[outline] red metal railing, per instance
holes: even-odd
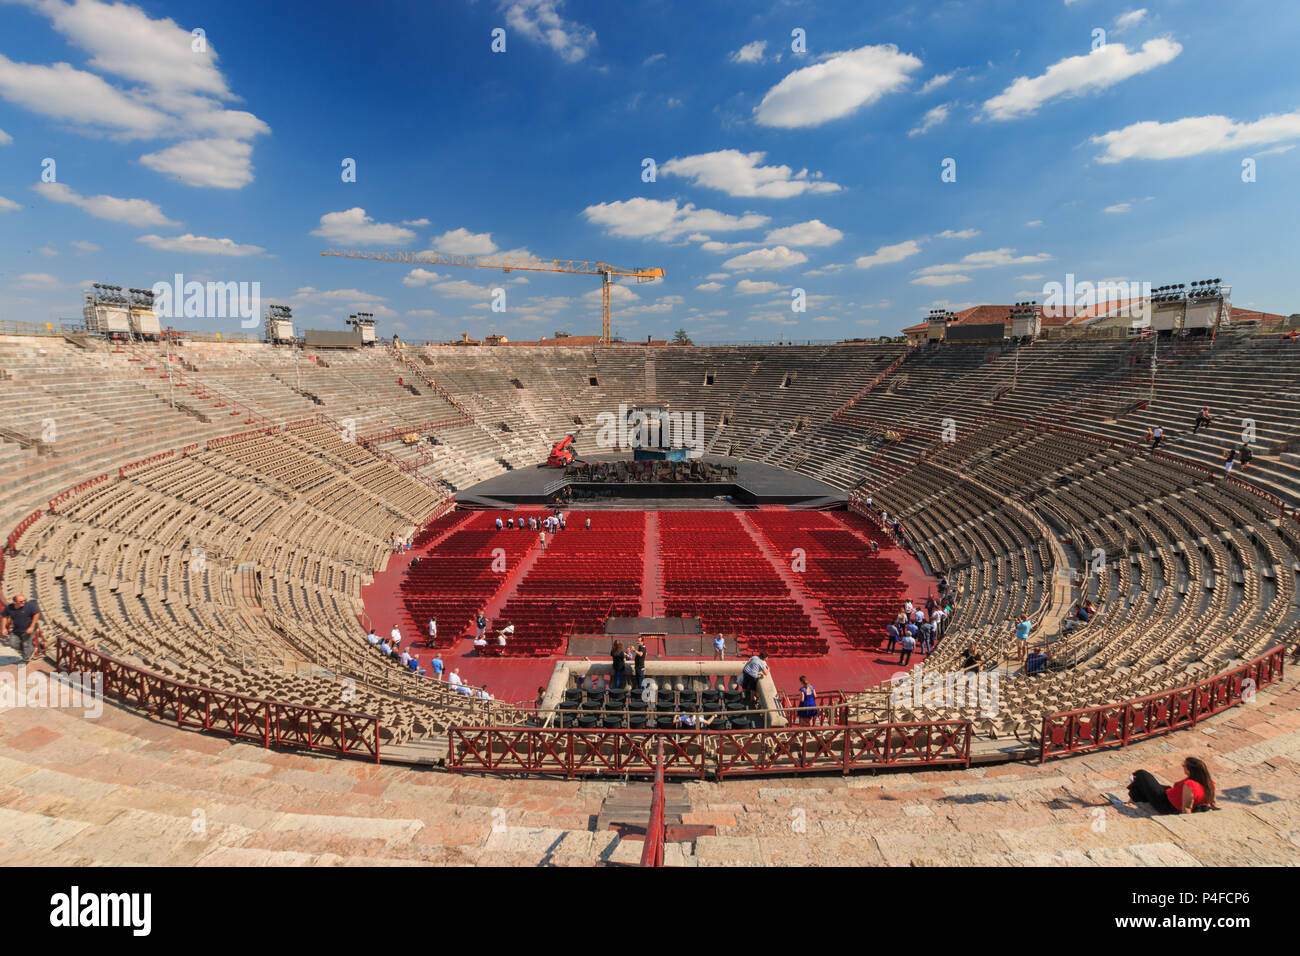
[[[664,863],[664,850],[666,826],[663,753],[662,739],[657,743],[655,780],[653,785],[651,806],[641,861],[641,867],[662,867]]]
[[[662,771],[669,776],[715,777],[836,771],[846,774],[856,769],[914,766],[969,765],[972,725],[968,720],[922,723],[873,724],[730,731],[589,730],[512,727],[452,727],[449,731],[448,770],[557,774],[570,778],[591,774],[658,774],[658,765],[651,748],[661,742],[664,752]]]
[[[265,746],[295,747],[380,760],[378,717],[273,701],[184,683],[138,668],[59,635],[56,641],[56,668],[62,672],[102,674],[102,695],[145,710],[161,718],[175,721],[179,728],[194,728],[260,742]]]
[[[6,549],[7,553],[14,554],[16,545],[28,528],[42,515],[42,509],[37,509],[18,524],[7,540]]]
[[[52,515],[55,511],[57,506],[95,485],[108,479],[110,475],[105,473],[84,481],[73,487],[64,491],[49,500],[48,509]]]
[[[124,478],[128,472],[152,463],[163,460],[174,455],[175,450],[167,450],[167,451],[124,465],[119,468],[119,478]],[[107,475],[101,477],[107,477]]]
[[[1122,702],[1044,716],[1041,730],[1040,763],[1051,757],[1076,754],[1129,743],[1186,727],[1252,698],[1255,692],[1283,677],[1286,648],[1280,645],[1244,665],[1194,684]]]

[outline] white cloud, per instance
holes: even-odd
[[[12,136],[10,135],[2,129],[0,129],[0,146],[7,146],[12,144],[13,140]]]
[[[663,174],[687,177],[697,186],[719,190],[735,197],[788,198],[803,195],[827,194],[839,191],[842,187],[835,183],[821,180],[821,172],[810,174],[806,167],[796,173],[787,165],[759,166],[767,154],[763,152],[743,153],[733,148],[709,153],[669,159],[658,167]]]
[[[17,276],[17,282],[21,285],[33,288],[48,289],[57,289],[60,285],[59,280],[53,275],[46,273],[27,273]]]
[[[428,226],[431,221],[427,218],[418,218],[420,219],[408,220],[403,220],[400,224],[410,227],[421,227]]]
[[[137,241],[163,251],[241,257],[256,255],[265,252],[265,248],[249,244],[239,244],[228,238],[210,238],[188,234],[172,237],[166,237],[150,234],[139,237]]]
[[[1040,219],[1035,219],[1026,222],[1025,225],[1027,227],[1038,227],[1043,225],[1044,221]]]
[[[1045,278],[1045,274],[1038,273],[1040,274],[1030,274],[1020,275],[1016,277],[1018,280],[1025,281],[1030,281],[1039,280]]]
[[[28,5],[49,18],[54,28],[73,45],[89,53],[92,72],[59,62],[48,66],[13,63],[0,55],[0,96],[47,117],[87,127],[110,131],[123,138],[183,138],[178,146],[141,157],[145,164],[190,185],[237,189],[251,180],[250,147],[231,144],[269,131],[269,127],[251,112],[226,109],[221,101],[235,98],[218,65],[218,56],[210,38],[204,50],[195,50],[192,32],[168,18],[153,19],[137,5],[84,0],[66,4],[57,0],[27,0]],[[99,74],[110,74],[131,84],[125,91],[112,85]]]
[[[878,247],[874,253],[868,256],[859,257],[855,262],[858,268],[866,269],[879,265],[884,265],[896,263],[919,253],[921,249],[919,241],[915,240],[907,240],[900,243]]]
[[[1208,153],[1245,149],[1300,138],[1300,110],[1289,113],[1267,115],[1253,122],[1240,123],[1221,115],[1190,117],[1166,123],[1151,121],[1138,122],[1119,130],[1092,137],[1091,141],[1105,146],[1105,152],[1098,157],[1101,163],[1115,163],[1130,159],[1167,159],[1188,157]]]
[[[338,244],[381,245],[392,245],[409,241],[416,236],[413,231],[395,224],[375,222],[361,207],[354,207],[348,210],[328,213],[321,216],[319,226],[310,234]]]
[[[179,225],[163,215],[160,207],[153,202],[141,199],[123,199],[106,195],[88,197],[82,196],[63,183],[48,183],[42,182],[31,187],[44,198],[55,202],[73,204],[94,217],[139,227],[171,227]]]
[[[629,303],[639,301],[641,297],[626,285],[620,282],[616,282],[610,286],[610,298],[611,304],[617,304],[621,302]],[[602,300],[602,291],[598,288],[590,291],[581,296],[581,300],[589,306],[599,306]]]
[[[473,234],[463,227],[445,232],[432,241],[432,249],[437,252],[450,255],[460,255],[475,256],[490,255],[497,252],[498,248],[491,238],[491,233]]]
[[[918,58],[901,52],[893,44],[874,46],[833,54],[821,62],[794,71],[769,90],[755,109],[756,120],[760,125],[789,128],[817,126],[850,114],[905,86],[910,74],[923,65]]]
[[[231,189],[238,189],[253,181],[251,144],[236,139],[202,139],[183,142],[158,152],[147,154],[139,158],[142,164],[187,185]]]
[[[663,52],[659,52],[646,57],[642,62],[642,66],[648,66],[665,59],[667,55]]]
[[[712,240],[708,240],[703,242],[700,246],[701,251],[718,254],[727,254],[744,249],[753,248],[760,244],[754,241],[744,241],[728,243]]]
[[[410,287],[419,287],[429,285],[444,278],[439,274],[423,268],[414,268],[402,279],[403,285]]]
[[[1109,214],[1120,214],[1129,212],[1132,208],[1132,203],[1125,201],[1105,207],[1102,212]]]
[[[926,94],[945,85],[953,79],[956,74],[956,71],[944,74],[937,74],[926,81],[919,91],[920,94]]]
[[[843,238],[843,232],[824,223],[817,218],[802,223],[770,230],[764,238],[764,243],[783,244],[791,246],[810,246],[819,247],[830,246]]]
[[[728,273],[712,273],[705,276],[705,278],[709,280],[722,281],[729,281],[731,277]]]
[[[589,222],[603,227],[607,234],[624,238],[652,238],[666,242],[688,233],[702,231],[710,232],[748,230],[766,225],[770,217],[752,213],[736,216],[709,209],[699,209],[688,203],[680,207],[675,200],[656,200],[641,198],[588,206],[582,212]]]
[[[803,275],[810,276],[820,276],[837,274],[844,270],[848,265],[840,263],[838,264],[833,263],[824,265],[816,269],[806,271]]]
[[[307,286],[298,289],[290,300],[302,304],[312,303],[336,306],[341,303],[346,303],[348,308],[368,307],[373,311],[375,305],[387,301],[386,297],[355,289],[319,290],[313,287]]]
[[[574,63],[581,61],[596,44],[596,32],[584,24],[564,19],[559,12],[565,0],[502,0],[499,6],[505,12],[507,28],[517,31],[530,40],[543,44],[558,54],[565,62]]]
[[[1020,76],[1001,93],[983,103],[983,116],[993,120],[1010,120],[1033,114],[1045,103],[1059,97],[1078,96],[1090,91],[1103,90],[1129,78],[1170,62],[1181,53],[1182,48],[1177,42],[1164,38],[1148,40],[1138,51],[1130,53],[1125,44],[1109,43],[1092,50],[1088,54],[1069,57],[1051,65],[1042,75],[1032,78]]]
[[[152,137],[162,134],[173,121],[166,114],[127,96],[95,74],[76,69],[67,63],[56,63],[50,66],[17,63],[0,54],[0,97],[31,111],[52,119],[105,129],[129,137]]]
[[[697,291],[714,292],[724,288],[721,283],[714,281],[710,281],[698,285],[695,287]]]
[[[437,311],[430,309],[420,309],[416,310],[409,310],[404,313],[406,318],[433,318],[438,316]]]
[[[920,136],[945,121],[949,117],[950,108],[949,104],[939,104],[926,112],[919,124],[910,130],[908,136]]]
[[[961,274],[947,274],[945,275],[927,275],[912,279],[910,283],[925,286],[947,286],[971,281],[969,277]]]
[[[930,276],[946,273],[957,273],[975,269],[995,268],[1010,265],[1027,264],[1050,261],[1053,257],[1045,253],[1021,256],[1014,256],[1015,250],[1007,248],[994,249],[968,254],[956,263],[931,265],[918,270],[917,275]]]
[[[772,248],[757,249],[726,260],[723,264],[723,268],[739,271],[751,271],[763,269],[779,270],[798,265],[809,260],[802,252],[794,251],[783,245],[779,245]]]
[[[1123,31],[1141,24],[1146,18],[1148,11],[1144,8],[1127,11],[1116,18],[1115,25],[1117,31]]]
[[[484,300],[491,299],[494,286],[475,284],[466,280],[452,280],[438,283],[434,287],[439,293],[453,298],[476,299]]]
[[[937,235],[937,238],[963,240],[973,238],[981,235],[980,230],[973,228],[968,228],[959,231],[945,230]]]
[[[82,254],[87,254],[99,251],[101,247],[92,242],[81,240],[74,240],[69,243]]]
[[[754,281],[747,279],[742,279],[737,282],[734,291],[739,295],[771,294],[780,290],[784,287],[779,283],[768,281]]]
[[[22,208],[22,206],[16,202],[8,199],[6,197],[0,196],[0,212],[11,212]]]
[[[763,62],[765,49],[767,44],[767,40],[757,40],[747,44],[730,54],[729,58],[732,63],[750,64]]]

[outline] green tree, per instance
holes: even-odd
[[[683,345],[694,345],[687,331],[683,328],[679,328],[674,334],[674,344]]]

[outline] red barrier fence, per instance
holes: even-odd
[[[127,464],[119,468],[119,477],[124,478],[128,472],[152,463],[163,460],[174,455],[175,450],[167,450],[167,451]]]
[[[1200,721],[1253,698],[1258,690],[1275,682],[1283,676],[1286,647],[1281,644],[1246,664],[1195,684],[1122,702],[1044,716],[1041,730],[1040,763],[1051,757],[1082,753],[1117,745],[1122,746],[1171,731],[1193,726]]]
[[[378,717],[267,700],[184,683],[133,666],[59,635],[56,644],[56,666],[59,671],[102,675],[102,695],[145,710],[163,719],[175,720],[177,727],[203,730],[277,746],[326,751],[342,755],[364,756],[380,762]]]
[[[6,549],[7,553],[11,554],[15,554],[15,546],[25,532],[42,514],[41,510],[37,509],[18,524],[7,540]]]
[[[626,774],[653,775],[660,772],[652,748],[661,742],[664,752],[662,772],[668,776],[697,778],[835,771],[846,774],[855,769],[952,765],[969,766],[972,726],[968,720],[926,723],[874,724],[731,731],[583,730],[579,729],[451,727],[447,763],[449,771],[561,774],[568,778],[591,774]]]
[[[664,851],[666,827],[663,752],[662,739],[657,743],[656,772],[652,793],[652,800],[641,860],[641,867],[662,867],[664,863]]]
[[[55,513],[56,506],[77,495],[88,488],[108,479],[110,475],[106,473],[81,482],[73,488],[67,489],[48,501],[48,509],[51,514]]]

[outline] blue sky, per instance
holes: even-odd
[[[516,339],[599,332],[599,283],[593,276],[521,274],[319,257],[327,247],[597,259],[622,267],[663,266],[666,279],[615,291],[614,332],[632,340],[685,327],[697,341],[828,339],[896,333],[934,308],[1043,297],[1044,282],[1124,280],[1165,284],[1219,276],[1234,286],[1234,304],[1287,314],[1300,310],[1292,276],[1300,239],[1300,72],[1294,55],[1300,5],[1248,0],[1225,6],[1192,0],[978,0],[932,3],[736,3],[513,0],[301,4],[0,0],[0,318],[30,321],[80,317],[80,289],[93,280],[146,288],[182,272],[186,279],[259,282],[263,301],[291,304],[299,327],[339,328],[349,311],[375,312],[382,332],[418,341],[502,332]],[[210,318],[177,324],[238,332],[238,320]],[[506,289],[504,313],[489,310],[494,287]],[[805,290],[806,311],[791,310],[793,289]],[[356,182],[341,177],[343,159],[356,160]],[[492,52],[495,28],[504,29],[505,52]],[[54,159],[54,182],[42,182],[44,160]],[[642,181],[645,159],[655,160],[654,182]]]

